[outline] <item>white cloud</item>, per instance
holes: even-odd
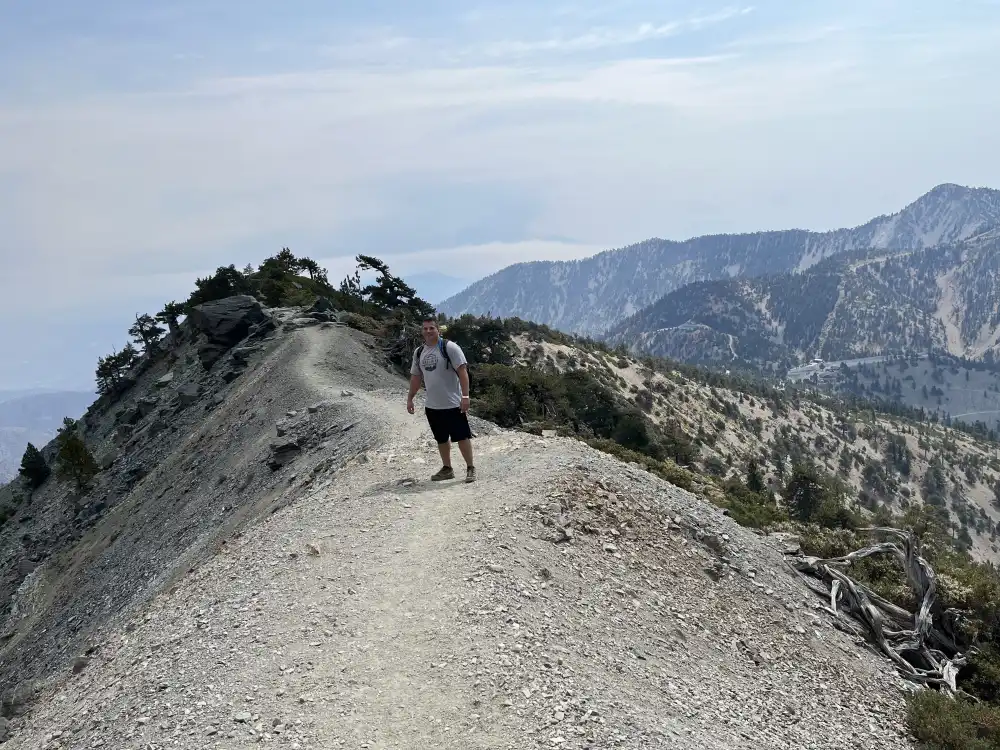
[[[398,227],[403,243],[384,248],[391,267],[402,274],[431,269],[475,277],[520,260],[574,257],[653,236],[676,238],[707,232],[859,223],[875,214],[896,209],[939,181],[1000,185],[1000,158],[987,148],[1000,105],[988,92],[1000,57],[996,26],[944,28],[933,35],[882,37],[854,21],[767,30],[736,45],[684,46],[685,56],[659,58],[535,55],[528,64],[515,46],[494,49],[493,65],[471,65],[447,44],[432,58],[421,57],[429,42],[390,28],[360,34],[320,71],[303,66],[291,74],[205,76],[167,93],[83,95],[31,108],[0,105],[0,219],[7,244],[0,248],[0,317],[27,309],[61,315],[101,306],[136,287],[156,300],[180,295],[195,277],[220,263],[256,261],[285,245],[314,257],[328,256],[334,279],[351,270],[357,227],[436,221],[436,215],[421,216],[421,189],[399,196],[398,184],[418,185],[429,195],[454,183],[481,186],[483,215],[490,215],[490,185],[531,196],[500,244],[468,240],[405,247],[409,224]],[[637,42],[682,33],[669,24],[601,26],[590,33],[545,36],[536,52],[622,50]],[[411,66],[361,66],[365,45],[423,63]],[[43,271],[50,307],[31,282]],[[435,62],[448,56],[467,62],[448,66]],[[722,16],[701,20],[725,29]],[[459,215],[440,222],[462,227]]]
[[[566,37],[555,37],[534,41],[512,40],[496,42],[477,50],[490,57],[516,57],[541,52],[570,52],[593,51],[613,47],[632,45],[648,41],[673,37],[685,32],[695,31],[751,13],[752,7],[730,8],[714,14],[664,23],[645,22],[631,27],[599,27],[584,33]]]
[[[388,255],[384,258],[394,274],[404,275],[431,270],[446,270],[450,275],[462,277],[478,277],[490,274],[514,263],[541,260],[572,260],[590,256],[607,248],[600,245],[538,240],[527,240],[519,242],[495,242]],[[354,258],[341,256],[323,260],[332,278],[340,278],[354,270]]]
[[[782,47],[788,45],[801,45],[827,41],[834,37],[848,32],[852,28],[844,24],[827,24],[813,27],[800,27],[738,38],[725,44],[726,48],[733,49]]]
[[[76,274],[99,260],[175,254],[191,258],[290,234],[318,242],[361,220],[392,220],[394,210],[379,186],[406,175],[544,184],[549,196],[538,231],[596,242],[642,238],[648,232],[673,234],[650,198],[658,191],[729,195],[726,183],[771,182],[799,168],[793,147],[809,133],[828,129],[821,119],[786,141],[787,122],[869,108],[868,118],[926,86],[915,69],[910,80],[890,68],[891,79],[875,79],[856,55],[838,56],[801,54],[796,65],[731,56],[684,59],[635,59],[542,68],[494,67],[381,72],[342,70],[207,80],[187,93],[117,97],[37,111],[12,111],[0,116],[0,164],[0,170],[20,177],[9,221],[40,264],[57,258]],[[824,152],[847,150],[835,141],[809,157],[826,161]],[[506,112],[520,114],[493,125],[493,118]],[[865,125],[877,134],[878,122]]]

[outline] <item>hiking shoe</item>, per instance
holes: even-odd
[[[455,475],[453,469],[450,467],[442,467],[436,474],[432,475],[431,480],[434,481],[440,481],[454,479]]]
[[[475,467],[467,467],[467,472],[465,482],[467,483],[471,483],[476,481],[476,471]]]

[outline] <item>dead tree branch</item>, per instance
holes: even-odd
[[[831,603],[827,610],[839,619],[846,616],[861,624],[874,644],[893,662],[904,677],[919,683],[938,686],[953,695],[957,692],[956,679],[959,669],[966,664],[967,655],[960,651],[951,633],[945,632],[944,628],[951,630],[956,614],[953,610],[940,611],[937,599],[937,580],[933,569],[919,553],[919,544],[911,533],[892,528],[880,527],[859,530],[892,539],[876,543],[839,558],[825,559],[800,555],[790,560],[792,567],[801,574],[809,587]],[[899,560],[919,604],[916,612],[910,612],[888,601],[844,572],[857,560],[878,554],[892,554]]]

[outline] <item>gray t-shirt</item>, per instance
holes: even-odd
[[[461,386],[456,369],[468,361],[459,345],[452,341],[447,341],[447,350],[451,365],[446,367],[446,362],[440,350],[441,341],[435,346],[424,344],[420,362],[416,361],[418,349],[414,351],[411,364],[411,375],[423,377],[425,388],[425,407],[432,409],[448,409],[461,407]]]

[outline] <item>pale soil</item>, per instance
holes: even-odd
[[[242,748],[266,744],[291,748],[699,748],[905,749],[901,681],[883,660],[832,628],[814,607],[818,602],[782,563],[780,553],[697,498],[568,438],[548,439],[483,427],[475,442],[480,479],[476,484],[427,482],[439,462],[424,420],[405,413],[403,383],[387,388],[340,329],[297,331],[307,342],[298,385],[312,402],[323,397],[359,415],[376,449],[351,459],[343,470],[312,476],[308,465],[323,456],[305,456],[287,468],[289,504],[223,547],[220,554],[181,579],[122,630],[103,633],[100,654],[80,673],[51,686],[8,748]],[[573,540],[560,543],[557,525],[573,528]],[[713,533],[719,554],[698,540]],[[707,570],[725,571],[717,582]]]

